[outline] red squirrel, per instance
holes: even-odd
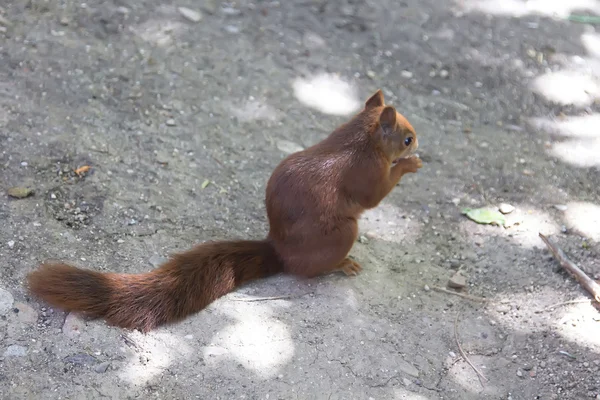
[[[310,278],[340,270],[349,275],[357,275],[363,268],[347,256],[358,236],[357,220],[365,210],[376,207],[406,173],[416,173],[423,163],[414,153],[418,146],[417,136],[411,124],[391,106],[385,105],[383,93],[379,90],[366,101],[363,109],[348,122],[335,129],[327,138],[307,149],[290,155],[277,166],[269,179],[266,190],[266,207],[270,229],[267,238],[261,241],[231,241],[203,243],[186,252],[174,255],[162,265],[149,272],[138,274],[101,273],[60,263],[44,263],[27,277],[29,289],[35,296],[58,308],[81,313],[92,318],[101,318],[111,325],[127,329],[137,329],[145,333],[160,326],[177,322],[203,309],[217,299],[249,281],[281,273]]]

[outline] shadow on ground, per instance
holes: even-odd
[[[575,281],[558,271],[537,237],[538,231],[553,235],[562,248],[592,276],[599,276],[599,179],[597,158],[598,40],[594,28],[560,19],[580,7],[598,11],[596,0],[548,11],[540,2],[513,2],[500,13],[487,2],[308,2],[164,3],[150,0],[138,2],[110,1],[94,4],[8,1],[3,11],[8,24],[0,54],[0,163],[3,189],[17,185],[35,187],[35,196],[22,200],[4,199],[0,205],[1,286],[15,297],[0,323],[3,344],[0,365],[0,389],[12,398],[48,398],[132,398],[136,397],[392,399],[575,398],[600,396],[600,352],[598,315],[589,304],[575,304],[535,313],[555,303],[587,296]],[[58,258],[105,270],[134,272],[150,269],[164,256],[206,239],[263,236],[266,230],[263,206],[264,183],[284,154],[316,142],[350,114],[377,88],[417,127],[425,168],[407,178],[378,209],[368,212],[361,223],[363,237],[352,252],[366,270],[355,279],[334,275],[311,281],[280,277],[257,283],[229,295],[183,323],[144,336],[70,318],[27,297],[21,283],[40,260]],[[459,214],[463,206],[496,206],[503,201],[515,206],[509,229],[476,225]],[[485,306],[437,291],[457,269],[468,277],[468,293],[493,300]],[[460,358],[455,336],[455,317],[460,310],[459,341],[473,363],[489,379],[482,388],[474,371]],[[202,11],[202,21],[193,22],[181,16],[180,6]],[[85,164],[93,167],[84,178],[72,172]],[[253,298],[284,295],[290,298],[247,301]]]

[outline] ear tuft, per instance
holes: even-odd
[[[397,114],[395,108],[391,106],[386,106],[381,113],[379,117],[379,121],[381,126],[385,129],[386,128],[393,128],[396,124],[396,116]]]
[[[384,100],[384,96],[381,90],[382,89],[379,89],[367,100],[365,104],[365,108],[370,109],[368,108],[380,107],[385,105]]]

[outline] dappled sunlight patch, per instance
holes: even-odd
[[[156,331],[145,335],[135,330],[128,335],[139,347],[135,356],[131,358],[128,364],[123,368],[119,374],[120,378],[129,383],[135,385],[144,385],[153,378],[161,374],[176,360],[181,360],[186,358],[193,353],[192,348],[180,338],[170,333]]]
[[[553,319],[554,327],[559,334],[571,342],[575,343],[585,348],[590,348],[596,352],[600,352],[600,321],[598,311],[590,303],[572,304],[568,309],[562,313],[562,317],[558,319]]]
[[[543,243],[539,237],[539,232],[549,235],[555,234],[560,232],[560,227],[552,217],[547,213],[537,208],[530,205],[524,204],[519,205],[515,204],[516,210],[506,216],[506,228],[488,225],[479,225],[473,221],[465,219],[459,223],[459,229],[467,235],[474,242],[481,246],[485,246],[488,237],[507,237],[516,244],[521,247],[529,249],[543,246]]]
[[[552,135],[568,138],[568,140],[552,143],[548,151],[553,156],[567,163],[580,167],[587,167],[600,166],[600,123],[600,114],[595,113],[581,116],[570,116],[558,119],[540,118],[533,118],[529,120],[529,124],[535,129],[540,130]]]
[[[595,99],[600,98],[600,86],[597,80],[582,71],[559,71],[557,72],[551,72],[540,76],[535,79],[532,84],[532,90],[543,96],[548,100],[555,103],[565,105],[586,106],[591,104]]]
[[[231,301],[222,304],[219,310],[236,321],[218,332],[213,338],[210,344],[204,350],[204,357],[208,363],[217,363],[224,359],[234,359],[245,368],[250,370],[263,379],[268,379],[277,376],[279,369],[286,365],[292,358],[294,354],[294,346],[289,328],[285,324],[274,317],[271,307],[260,302]]]
[[[587,237],[597,242],[600,242],[600,206],[589,202],[573,202],[567,204],[567,209],[564,215],[567,226],[574,229]],[[600,147],[599,152],[595,154],[600,154]]]
[[[563,161],[578,167],[586,168],[596,166],[600,166],[600,157],[598,156],[600,153],[600,137],[599,139],[587,140],[574,140],[563,142],[553,144],[550,150],[550,153]]]
[[[463,10],[469,12],[481,12],[494,15],[521,17],[528,15],[534,14],[552,17],[558,17],[565,18],[575,10],[581,11],[582,10],[600,12],[600,2],[596,0],[574,0],[570,1],[560,0],[531,0],[527,1],[519,0],[504,0],[500,1],[494,0],[467,0],[465,1],[455,1]]]
[[[408,243],[413,242],[419,236],[421,228],[415,216],[411,216],[406,212],[391,204],[383,201],[379,206],[364,213],[359,221],[360,232],[370,238],[379,239],[394,243]]]
[[[600,58],[600,34],[596,33],[584,33],[581,37],[581,41],[585,48],[587,53],[591,56],[596,58]]]
[[[344,116],[349,115],[357,111],[362,106],[358,99],[356,87],[335,74],[321,73],[308,78],[298,78],[293,81],[292,85],[295,97],[302,103],[323,113],[331,115]]]

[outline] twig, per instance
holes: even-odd
[[[490,302],[490,301],[491,300],[480,297],[462,293],[448,290],[444,288],[436,286],[433,286],[432,289],[441,292],[457,296],[474,301],[485,303]]]
[[[567,301],[559,303],[552,305],[540,310],[535,311],[535,313],[541,313],[552,310],[552,309],[557,308],[562,306],[576,304],[590,303],[593,301],[590,299],[586,299],[584,300],[577,300]]]
[[[232,301],[243,302],[251,302],[268,301],[285,299],[289,299],[293,297],[289,295],[285,296],[264,297],[247,299],[231,299]]]
[[[540,238],[543,240],[553,255],[559,262],[562,268],[570,272],[579,283],[591,294],[595,301],[600,302],[600,285],[586,275],[583,271],[567,258],[562,250],[550,242],[548,238],[541,233],[539,233]]]
[[[454,335],[456,343],[460,353],[463,358],[471,367],[476,373],[483,388],[485,386],[483,382],[484,380],[487,381],[487,379],[474,365],[467,356],[462,347],[459,340],[458,333],[458,322],[460,310],[456,315],[454,326]]]

